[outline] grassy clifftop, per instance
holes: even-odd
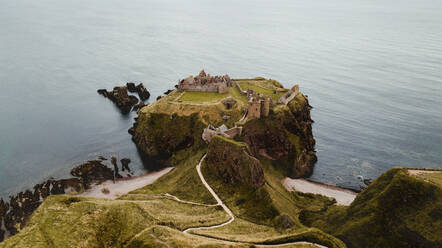
[[[324,212],[304,212],[303,221],[308,225],[317,227],[344,240],[349,247],[442,247],[442,241],[442,191],[439,185],[421,178],[410,175],[405,168],[395,168],[386,172],[373,182],[369,187],[359,194],[353,203],[348,207],[333,206]]]

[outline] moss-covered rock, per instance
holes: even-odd
[[[314,164],[317,160],[314,149],[315,143],[312,132],[312,121],[310,117],[310,106],[306,97],[302,94],[298,94],[287,106],[283,105],[275,106],[268,118],[254,119],[245,122],[243,135],[240,139],[249,145],[253,155],[257,157],[264,157],[269,158],[274,161],[274,165],[283,171],[287,176],[296,177],[307,177],[311,175],[313,171]]]
[[[440,186],[409,175],[405,169],[399,168],[393,168],[382,175],[357,196],[354,202],[348,207],[332,207],[324,212],[304,212],[301,219],[306,224],[319,228],[336,236],[344,241],[350,247],[442,247],[442,191]]]
[[[200,147],[203,143],[201,136],[205,126],[202,122],[197,113],[192,114],[189,116],[183,116],[175,114],[153,113],[141,113],[138,118],[133,139],[140,151],[145,155],[158,161],[164,162],[172,156],[172,154],[180,150],[191,147]]]
[[[209,150],[207,154],[207,164],[210,170],[214,172],[218,176],[226,183],[233,184],[233,185],[239,183],[255,188],[261,187],[265,182],[262,168],[259,160],[250,155],[248,152],[246,143],[237,142],[227,138],[219,136],[212,137],[209,147]]]

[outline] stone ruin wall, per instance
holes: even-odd
[[[233,85],[232,81],[228,75],[220,76],[212,76],[208,75],[207,76],[203,69],[195,78],[191,76],[185,79],[178,81],[177,89],[183,91],[213,92],[224,93],[228,93],[228,87]]]
[[[236,135],[238,135],[242,134],[242,127],[235,126],[235,127],[229,129],[224,131],[219,128],[214,128],[214,127],[210,125],[206,128],[205,128],[202,134],[202,139],[208,143],[209,143],[214,136],[218,135],[233,139]]]
[[[296,85],[291,89],[278,100],[278,103],[286,105],[292,100],[294,99],[299,92],[299,85]]]

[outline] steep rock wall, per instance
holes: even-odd
[[[234,141],[224,137],[218,136],[214,136],[209,145],[209,150],[206,158],[207,164],[211,171],[213,172],[225,182],[234,185],[239,183],[255,188],[261,187],[265,181],[263,171],[259,160],[249,155],[246,144]]]
[[[259,156],[269,158],[274,161],[273,164],[277,167],[284,170],[288,176],[295,177],[307,177],[311,175],[313,171],[314,164],[317,160],[314,149],[315,143],[312,132],[312,121],[310,115],[310,106],[306,97],[299,93],[287,106],[280,105],[274,108],[268,118],[255,119],[247,121],[244,125],[244,134],[241,138],[244,142],[248,144],[253,155],[257,157]]]

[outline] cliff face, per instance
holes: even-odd
[[[268,118],[255,119],[246,122],[244,126],[244,134],[242,138],[250,147],[252,154],[256,157],[265,157],[274,161],[274,165],[284,170],[288,176],[295,177],[307,177],[312,174],[314,164],[317,160],[314,148],[315,142],[312,132],[312,121],[310,115],[310,106],[306,97],[299,93],[287,106],[276,106]]]
[[[159,161],[164,162],[175,152],[193,146],[197,147],[202,144],[201,134],[205,126],[200,120],[196,113],[189,116],[180,116],[171,114],[171,115],[159,113],[144,113],[139,115],[135,129],[133,139],[140,151],[149,157]]]
[[[220,136],[215,136],[210,143],[206,159],[209,169],[226,183],[234,185],[240,183],[255,188],[261,187],[264,183],[264,174],[259,160],[249,155],[246,144],[227,139]]]
[[[332,207],[324,212],[306,212],[302,214],[301,220],[307,225],[317,227],[340,238],[350,247],[442,247],[442,191],[440,186],[409,175],[406,169],[400,168],[394,168],[383,174],[358,195],[354,202],[348,207]]]

